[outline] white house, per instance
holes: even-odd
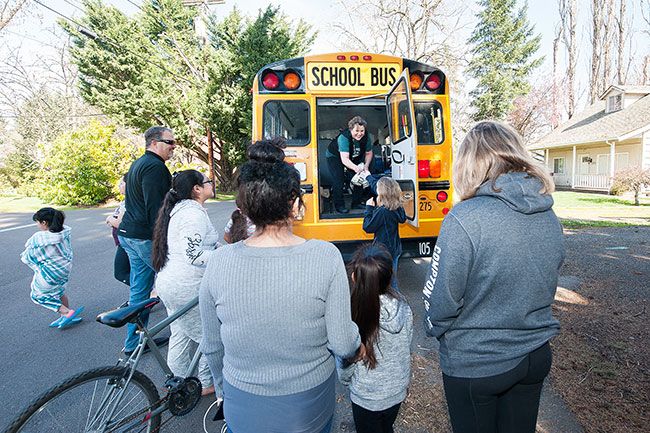
[[[556,186],[575,189],[599,190],[608,191],[611,186],[613,176],[617,171],[633,166],[650,168],[650,86],[611,85],[597,101],[582,112],[577,113],[569,120],[535,143],[527,147],[532,151],[543,151],[545,164],[553,174]]]

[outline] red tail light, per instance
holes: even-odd
[[[449,208],[443,208],[442,210],[442,214],[445,215],[447,215],[449,212]]]
[[[440,202],[444,202],[448,199],[448,195],[447,192],[443,191],[439,191],[436,196],[436,199]]]
[[[263,86],[268,90],[273,90],[277,88],[278,88],[280,82],[279,78],[276,73],[271,71],[268,71],[263,74],[262,81]]]
[[[438,89],[440,86],[442,81],[440,76],[438,75],[434,72],[428,76],[426,80],[425,85],[427,89],[432,91]]]
[[[429,177],[430,169],[430,161],[428,160],[418,160],[418,176],[421,178],[425,178]]]

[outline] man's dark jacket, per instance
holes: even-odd
[[[166,194],[171,186],[171,175],[162,158],[151,151],[146,151],[145,154],[132,163],[127,175],[126,186],[126,196],[125,203],[126,211],[117,233],[122,237],[151,240],[157,215]]]

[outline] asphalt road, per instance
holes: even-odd
[[[81,324],[64,331],[48,328],[48,324],[55,318],[54,314],[32,303],[29,297],[29,286],[33,274],[29,268],[20,262],[19,255],[26,240],[36,229],[31,220],[31,214],[0,214],[0,292],[5,300],[0,337],[0,358],[3,363],[3,376],[0,382],[0,430],[14,416],[39,394],[66,378],[90,368],[114,364],[122,347],[125,330],[106,327],[94,321],[95,315],[120,305],[128,296],[128,288],[112,278],[112,262],[115,247],[104,219],[113,209],[91,209],[66,212],[66,224],[72,227],[72,240],[75,258],[67,293],[73,308],[80,305],[85,305],[84,320]],[[437,350],[436,340],[424,337],[420,292],[430,263],[430,259],[409,259],[400,261],[399,275],[400,287],[409,300],[415,316],[413,350],[417,352],[428,352]],[[540,419],[547,433],[567,433],[581,431],[561,401],[548,388],[543,395]],[[173,421],[173,427],[167,431],[203,432],[202,419],[211,399],[204,397],[199,407],[187,416]],[[338,386],[337,411],[335,416],[333,433],[354,431],[349,404],[342,387]],[[221,232],[234,207],[234,202],[217,202],[206,205],[214,226]],[[140,369],[158,384],[163,384],[158,368],[148,356]],[[151,324],[165,317],[164,308],[157,307],[151,317]],[[219,432],[218,425],[212,424],[207,433]],[[551,427],[558,424],[562,426],[557,429]]]

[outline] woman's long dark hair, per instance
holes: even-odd
[[[204,175],[195,170],[185,170],[175,174],[172,180],[172,187],[165,197],[162,205],[158,213],[153,233],[152,254],[152,264],[155,271],[158,272],[165,266],[168,258],[168,228],[172,210],[179,201],[186,199],[193,199],[193,188],[198,185],[202,187],[204,180]]]
[[[351,281],[351,298],[352,320],[357,324],[362,341],[366,348],[366,357],[364,364],[370,369],[375,369],[377,362],[375,352],[375,346],[379,337],[380,315],[380,295],[385,294],[394,297],[398,297],[390,286],[393,272],[392,265],[392,257],[386,248],[380,244],[367,244],[357,250],[348,266],[348,271]]]
[[[43,222],[47,223],[48,230],[53,233],[57,233],[62,231],[64,227],[63,224],[64,224],[65,216],[63,212],[53,208],[49,207],[45,207],[38,210],[32,217],[33,221]]]

